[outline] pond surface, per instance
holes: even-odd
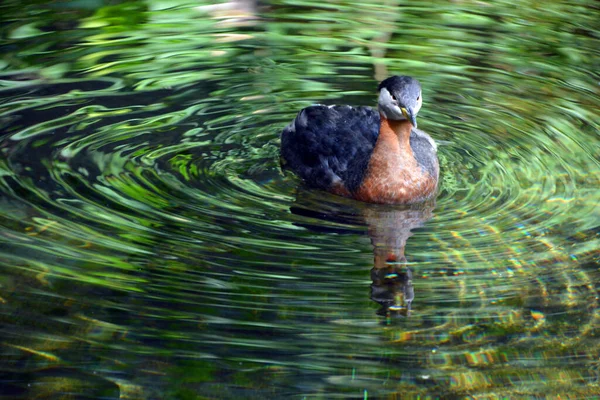
[[[426,1],[407,6],[401,1],[353,2],[274,1],[255,7],[242,2],[214,4],[173,0],[37,2],[8,1],[1,6],[0,113],[0,399],[44,399],[489,398],[590,398],[600,396],[600,160],[600,33],[597,2],[521,2]],[[306,189],[298,179],[279,170],[279,133],[301,108],[314,103],[375,105],[377,81],[391,74],[408,74],[422,81],[424,102],[418,124],[439,142],[441,185],[436,202],[411,207],[373,206]]]

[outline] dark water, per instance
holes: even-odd
[[[171,1],[119,2],[91,1],[18,3],[11,0],[1,5],[0,86],[0,398],[35,399],[496,398],[596,398],[600,396],[599,282],[600,270],[600,75],[600,11],[596,2],[449,2],[443,1],[366,3],[291,1],[263,3],[257,9]],[[442,175],[439,198],[433,203],[407,208],[368,205],[304,189],[296,178],[282,174],[278,164],[279,133],[300,108],[314,103],[375,105],[377,79],[395,73],[413,75],[422,82],[424,103],[418,124],[438,141]],[[398,262],[384,263],[390,252]]]

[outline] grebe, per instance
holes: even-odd
[[[436,144],[430,136],[417,128],[416,116],[422,105],[422,95],[420,83],[414,78],[407,76],[392,76],[379,83],[378,112],[370,107],[332,106],[316,105],[301,110],[293,121],[283,130],[281,138],[281,160],[283,168],[292,170],[311,187],[370,203],[407,204],[425,201],[435,196],[439,177],[439,166]]]

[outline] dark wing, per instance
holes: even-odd
[[[413,128],[411,131],[410,144],[415,158],[418,164],[433,177],[437,180],[439,176],[439,164],[437,156],[437,147],[433,139],[428,134],[421,130]]]
[[[369,107],[331,106],[312,106],[301,110],[294,121],[283,130],[281,140],[281,153],[284,167],[293,170],[311,186],[316,188],[327,189],[333,185],[341,183],[351,192],[357,189],[360,185],[367,168],[370,157],[379,133],[380,120],[379,113],[375,110]]]

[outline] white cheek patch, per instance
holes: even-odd
[[[399,107],[394,102],[390,93],[386,88],[382,88],[380,91],[379,99],[378,103],[379,107],[379,111],[383,114],[385,118],[389,119],[400,120],[405,119]]]
[[[390,107],[394,106],[393,105],[393,101],[391,95],[387,89],[383,87],[380,91],[379,102],[380,105],[384,105]]]

